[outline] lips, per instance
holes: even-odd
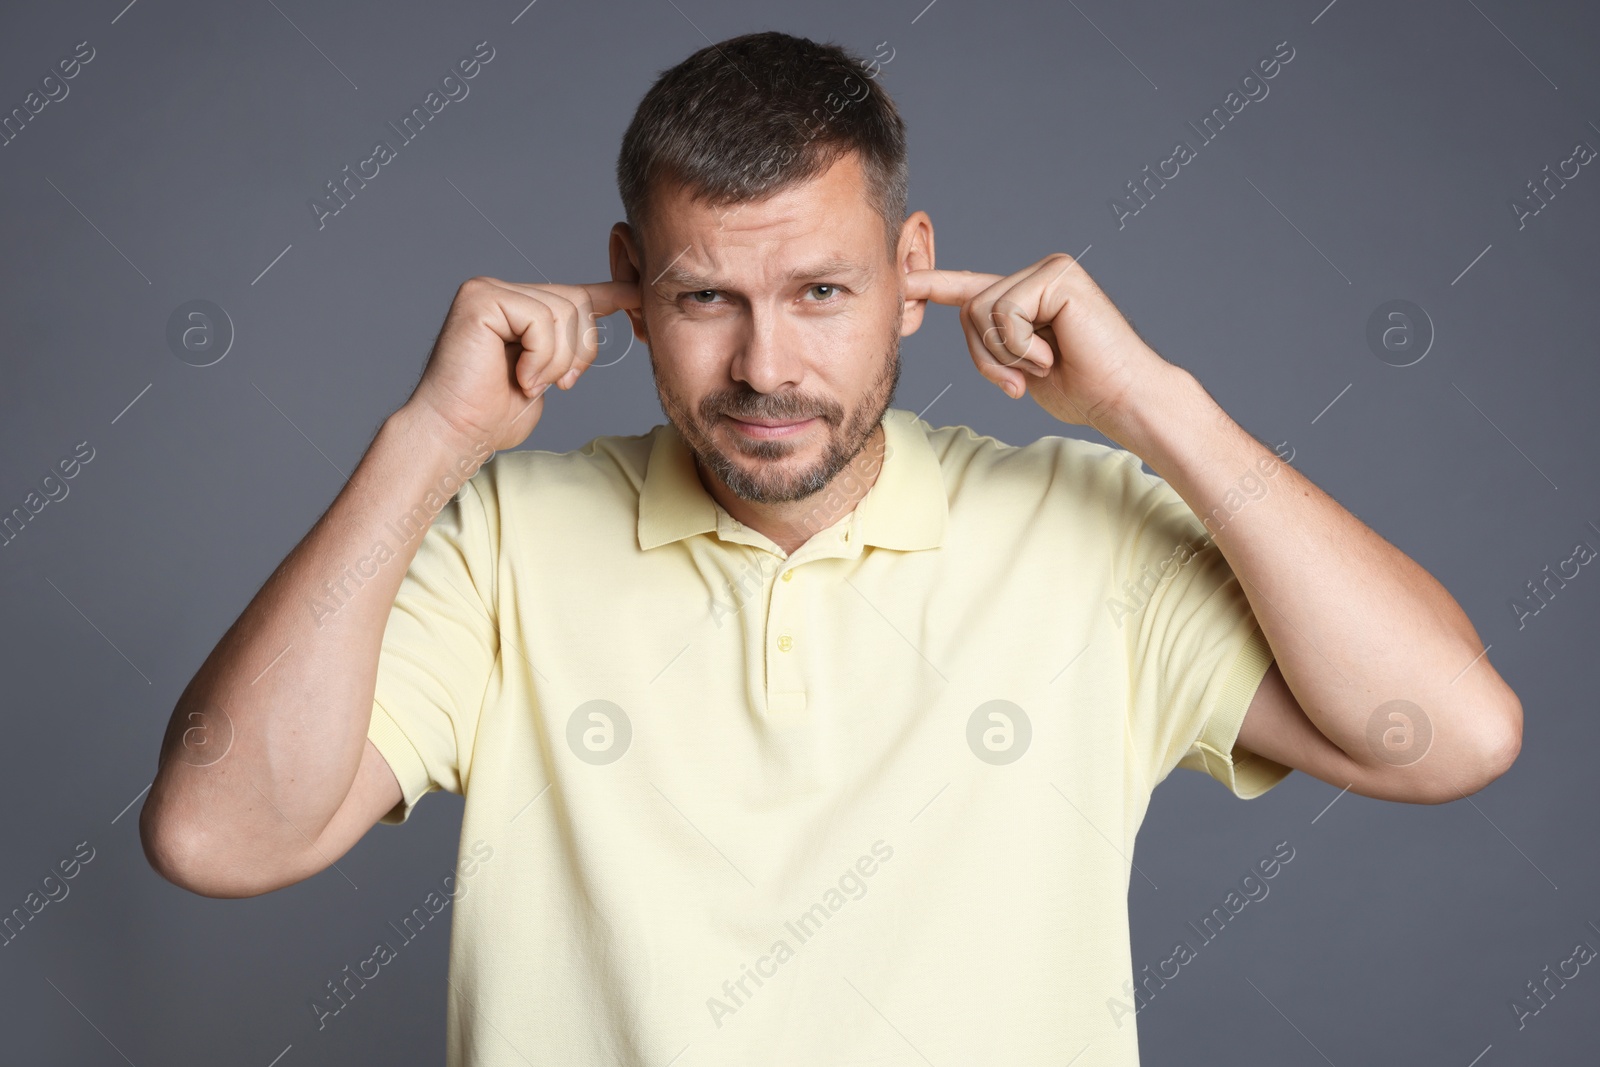
[[[805,433],[816,420],[815,416],[798,419],[785,420],[779,419],[743,419],[729,415],[725,417],[746,437],[773,439],[792,436]]]

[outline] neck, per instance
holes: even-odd
[[[696,470],[707,491],[734,519],[768,537],[789,556],[816,533],[827,528],[852,511],[875,483],[883,465],[885,431],[881,422],[859,453],[823,490],[799,500],[773,504],[754,502],[738,497],[696,461]]]

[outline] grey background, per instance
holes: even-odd
[[[606,279],[605,234],[621,211],[611,174],[621,134],[653,76],[711,40],[768,27],[840,43],[865,57],[883,40],[895,51],[881,78],[909,123],[913,204],[934,218],[939,266],[1009,273],[1055,250],[1075,254],[1165,357],[1190,368],[1246,429],[1295,448],[1295,465],[1441,580],[1466,609],[1526,708],[1524,751],[1511,773],[1471,799],[1432,808],[1366,800],[1298,773],[1264,798],[1244,804],[1200,774],[1176,773],[1158,790],[1140,836],[1131,895],[1135,968],[1156,961],[1280,840],[1296,858],[1137,1018],[1145,1063],[1592,1063],[1600,980],[1590,966],[1520,1032],[1507,1001],[1596,932],[1594,634],[1600,583],[1588,567],[1520,631],[1508,602],[1581,539],[1600,546],[1593,410],[1600,177],[1590,165],[1520,231],[1507,201],[1581,139],[1600,147],[1595,12],[1585,5],[1498,0],[1174,3],[1145,1],[727,4],[698,0],[320,6],[292,0],[229,7],[118,1],[8,10],[0,41],[0,111],[8,111],[82,39],[97,55],[0,156],[3,349],[0,512],[9,511],[81,440],[96,456],[0,555],[6,752],[0,912],[9,912],[82,840],[96,856],[0,956],[5,1058],[27,1063],[441,1063],[448,928],[437,923],[320,1034],[306,1001],[434,886],[456,857],[460,799],[435,793],[404,828],[373,831],[332,871],[256,900],[209,901],[166,884],[144,864],[136,818],[173,702],[219,636],[333,497],[384,417],[408,396],[457,284],[473,274],[569,282]],[[897,405],[1015,443],[1076,431],[978,377],[948,308],[905,342]],[[562,450],[662,421],[642,348],[554,399],[527,447]],[[497,54],[456,102],[320,232],[306,203],[483,39]],[[1297,51],[1269,88],[1120,231],[1107,201],[1181,137],[1281,40]],[[238,332],[227,358],[202,369],[178,361],[164,341],[168,314],[194,297],[224,306]],[[1368,313],[1394,297],[1425,307],[1438,335],[1423,361],[1400,369],[1378,360],[1363,339]]]

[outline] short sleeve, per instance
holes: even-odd
[[[1282,781],[1293,769],[1239,747],[1236,740],[1248,706],[1274,658],[1240,582],[1198,516],[1165,480],[1142,470],[1137,457],[1127,453],[1120,506],[1112,510],[1128,527],[1121,535],[1111,613],[1125,640],[1129,665],[1128,735],[1133,757],[1151,790],[1177,766],[1207,773],[1243,800],[1257,797]]]
[[[389,612],[381,648],[368,736],[392,769],[402,789],[403,800],[378,820],[390,824],[404,823],[420,797],[436,789],[462,793],[490,672],[498,651],[498,629],[494,621],[494,565],[487,532],[488,520],[475,478],[446,503],[424,535]]]

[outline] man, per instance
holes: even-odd
[[[866,1062],[1137,1064],[1126,909],[1132,846],[1153,788],[1177,765],[1207,772],[1243,799],[1261,795],[1295,769],[1369,797],[1436,804],[1476,791],[1508,769],[1519,748],[1522,712],[1457,603],[1430,576],[1234,424],[1190,375],[1150,350],[1072,258],[1056,254],[1007,276],[938,270],[927,213],[907,214],[904,124],[861,63],[836,47],[766,32],[721,41],[664,73],[640,104],[617,163],[627,220],[610,234],[612,282],[580,286],[473,279],[459,289],[414,396],[387,420],[345,489],[218,644],[177,705],[140,827],[151,863],[171,881],[211,897],[259,895],[322,871],[377,822],[400,823],[433,788],[466,796],[451,943],[448,1043],[451,1064],[828,1064]],[[955,306],[977,371],[1016,398],[1025,392],[1063,423],[1092,426],[1120,448],[1052,435],[1019,448],[892,407],[900,337],[918,330],[928,301]],[[667,424],[565,453],[514,451],[541,418],[549,384],[570,390],[596,357],[594,319],[619,309],[648,349]],[[359,992],[348,976],[310,1004],[321,1025]]]

